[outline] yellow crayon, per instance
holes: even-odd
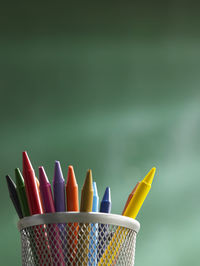
[[[88,265],[89,242],[90,234],[90,225],[88,224],[81,224],[80,222],[79,227],[79,236],[78,243],[77,260],[77,264],[75,265],[81,266],[85,265],[84,266]],[[93,197],[93,188],[92,171],[88,169],[86,177],[81,193],[81,199],[80,212],[90,212],[92,211]]]
[[[140,183],[137,188],[125,211],[123,215],[131,218],[135,219],[146,197],[150,190],[153,179],[155,174],[156,169],[155,167],[150,170],[150,171]]]
[[[156,169],[155,167],[150,170],[150,171],[145,177],[139,184],[123,215],[131,218],[135,219],[147,195],[150,190],[153,179],[155,174]],[[123,228],[119,227],[118,228],[112,238],[108,246],[100,260],[98,264],[98,266],[103,265],[109,265],[109,266],[113,264],[115,260],[115,258],[119,251],[121,245],[126,236],[127,232],[127,230]]]

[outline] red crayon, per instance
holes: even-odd
[[[29,208],[31,215],[37,214],[41,214],[43,213],[40,199],[36,181],[35,177],[35,173],[28,156],[26,151],[24,151],[23,154],[23,174],[25,185],[26,192],[28,201]]]
[[[25,186],[26,193],[28,201],[29,208],[31,215],[37,214],[41,214],[43,213],[38,189],[36,181],[35,173],[28,156],[26,151],[24,151],[22,155],[23,155],[23,174]],[[46,254],[50,257],[51,255],[45,226],[43,225],[37,225],[39,226],[35,226],[34,232],[35,236],[36,252],[38,260],[38,265],[43,265],[42,261],[42,257]],[[43,235],[45,240],[45,244],[43,245],[37,237],[37,235],[41,235],[42,234]]]

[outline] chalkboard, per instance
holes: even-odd
[[[4,176],[9,173],[14,179],[14,168],[18,167],[22,168],[22,151],[27,150],[38,176],[38,166],[43,165],[52,182],[54,161],[60,159],[65,179],[67,175],[67,165],[73,164],[80,191],[88,168],[92,169],[101,200],[106,186],[110,186],[112,195],[112,213],[120,214],[128,196],[134,186],[154,166],[158,169],[150,192],[137,218],[142,225],[137,239],[136,258],[136,265],[147,265],[178,266],[199,265],[198,251],[199,247],[199,203],[200,118],[199,104],[200,90],[200,48],[199,27],[200,21],[197,6],[177,1],[149,5],[151,3],[89,2],[56,4],[32,3],[3,4],[1,9],[0,24],[1,39],[0,44],[0,86],[1,90],[0,105],[1,126],[0,137],[1,184],[0,188],[1,226],[1,260],[8,265],[20,265],[20,237],[16,227],[18,219],[9,198]]]

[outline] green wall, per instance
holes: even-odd
[[[15,167],[21,167],[21,151],[27,150],[38,175],[37,167],[43,164],[50,179],[52,181],[54,160],[60,160],[66,178],[68,165],[73,163],[80,190],[83,183],[87,169],[92,168],[94,178],[97,182],[100,199],[106,186],[110,186],[112,194],[112,212],[120,214],[129,193],[136,183],[141,180],[152,166],[157,166],[157,172],[150,194],[137,218],[142,225],[138,236],[136,252],[136,266],[178,266],[199,265],[199,226],[200,214],[198,201],[200,181],[199,174],[200,148],[199,140],[200,128],[200,110],[199,106],[200,94],[200,62],[199,7],[190,1],[167,1],[159,4],[147,2],[91,2],[39,3],[23,2],[2,4],[0,18],[0,115],[1,119],[0,140],[0,172],[1,176],[0,189],[1,226],[0,237],[0,249],[2,265],[20,265],[20,237],[16,225],[18,219],[9,198],[4,175],[9,174],[13,177]]]

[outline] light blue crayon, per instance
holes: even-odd
[[[89,249],[89,264],[90,266],[94,266],[97,265],[97,252],[98,234],[98,225],[97,223],[95,224],[91,224],[90,240]],[[93,182],[93,201],[92,212],[98,212],[99,204],[99,200],[98,193],[97,189],[96,182]]]

